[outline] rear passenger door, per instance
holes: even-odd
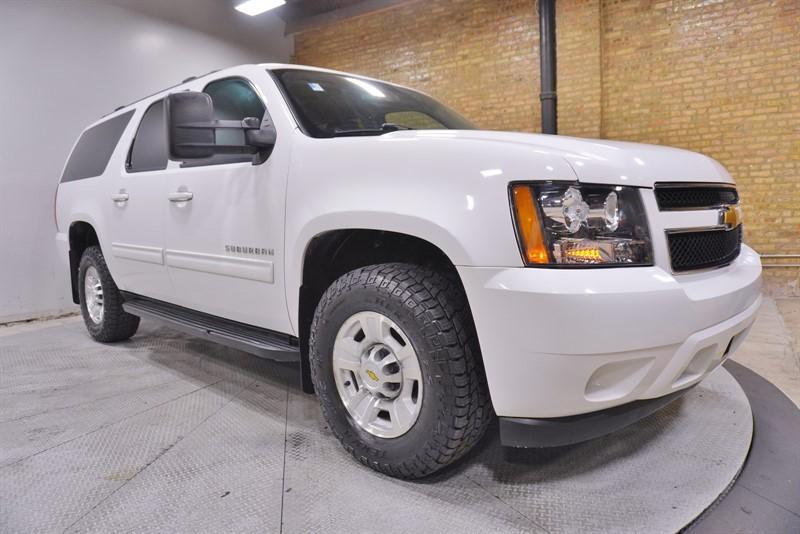
[[[163,99],[159,99],[147,106],[143,114],[129,148],[123,169],[116,173],[112,197],[113,207],[109,221],[115,280],[121,289],[160,300],[172,300],[172,289],[164,259],[165,238],[163,224],[167,207],[165,174],[168,164],[168,151]]]
[[[185,307],[225,318],[282,332],[291,331],[287,313],[282,274],[284,215],[290,145],[288,133],[278,128],[276,145],[265,162],[254,166],[251,156],[218,155],[207,159],[183,163],[180,168],[168,170],[168,193],[173,201],[169,202],[165,218],[166,244],[165,256],[174,292],[173,302]],[[240,120],[246,117],[263,117],[268,104],[263,94],[250,80],[243,77],[228,77],[211,81],[202,88],[213,100],[216,120]],[[243,132],[237,130],[217,130],[217,144],[243,144]]]

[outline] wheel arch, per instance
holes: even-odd
[[[297,298],[297,317],[295,322],[300,346],[301,358],[302,384],[305,392],[313,392],[310,375],[308,356],[308,343],[311,324],[319,300],[329,285],[344,274],[357,268],[380,263],[401,262],[427,266],[448,274],[464,290],[460,277],[450,256],[441,248],[427,239],[410,234],[386,230],[355,228],[341,228],[322,231],[311,238],[304,249],[300,271],[301,276]]]

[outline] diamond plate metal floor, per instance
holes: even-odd
[[[0,532],[201,532],[460,532],[675,532],[693,520],[728,487],[745,460],[752,436],[752,417],[747,399],[735,380],[722,368],[683,398],[659,413],[615,435],[576,446],[544,451],[506,451],[499,447],[495,428],[470,457],[442,475],[416,483],[386,478],[351,460],[325,426],[314,397],[301,393],[294,366],[265,361],[145,322],[131,342],[105,346],[91,341],[78,318],[0,332]]]

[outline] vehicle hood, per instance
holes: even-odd
[[[711,158],[698,153],[676,148],[647,144],[617,141],[586,139],[566,136],[473,130],[399,131],[387,135],[393,138],[421,138],[450,139],[455,142],[485,144],[488,150],[502,150],[502,145],[530,146],[532,156],[536,154],[561,157],[570,165],[580,182],[651,187],[657,182],[712,182],[733,183],[734,181],[721,164]],[[469,150],[479,150],[476,146],[471,146]]]

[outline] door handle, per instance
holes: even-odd
[[[129,199],[129,194],[125,192],[120,192],[111,195],[111,199],[116,203],[120,203],[127,202]]]
[[[177,203],[180,202],[184,202],[191,201],[193,197],[193,193],[186,191],[177,191],[168,194],[169,201]]]

